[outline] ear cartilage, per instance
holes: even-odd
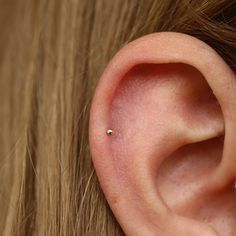
[[[106,132],[107,135],[110,136],[113,134],[113,130],[112,129],[108,129]]]

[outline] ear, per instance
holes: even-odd
[[[235,75],[217,53],[206,44],[190,36],[176,33],[156,33],[141,38],[125,46],[113,59],[107,67],[98,84],[92,104],[89,129],[90,139],[90,146],[95,169],[108,202],[126,235],[131,236],[162,236],[171,235],[178,236],[221,235],[226,236],[233,235],[236,230],[235,222],[236,218],[236,198],[234,184],[236,173],[236,84]],[[113,130],[107,133],[109,129]]]

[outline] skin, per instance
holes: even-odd
[[[115,216],[126,235],[164,236],[168,235],[179,236],[219,235],[229,236],[236,232],[234,222],[236,218],[236,207],[234,182],[236,174],[236,146],[234,142],[236,135],[236,80],[235,75],[221,57],[210,47],[197,39],[183,34],[166,32],[148,35],[126,45],[111,61],[104,72],[96,89],[91,109],[89,130],[91,151],[94,164],[99,180],[108,202]],[[108,129],[113,129],[112,135],[105,134]]]

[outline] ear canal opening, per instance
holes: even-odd
[[[220,191],[212,191],[208,189],[208,177],[221,162],[224,142],[224,136],[222,136],[200,142],[186,145],[173,152],[159,167],[157,177],[157,188],[163,200],[170,209],[175,213],[182,216],[191,218],[208,224],[221,236],[226,236],[233,235],[236,231],[235,223],[236,211],[236,195],[235,182],[233,182]]]
[[[179,148],[175,151],[163,161],[158,169],[157,178],[157,186],[162,197],[168,206],[172,209],[179,211],[184,204],[190,199],[194,199],[194,196],[198,194],[199,190],[202,191],[201,187],[204,187],[209,176],[218,166],[220,164],[222,157],[224,141],[224,137],[222,136],[199,142],[185,145]]]

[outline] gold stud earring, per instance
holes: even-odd
[[[106,132],[107,135],[110,136],[113,134],[113,130],[112,129],[108,129]]]

